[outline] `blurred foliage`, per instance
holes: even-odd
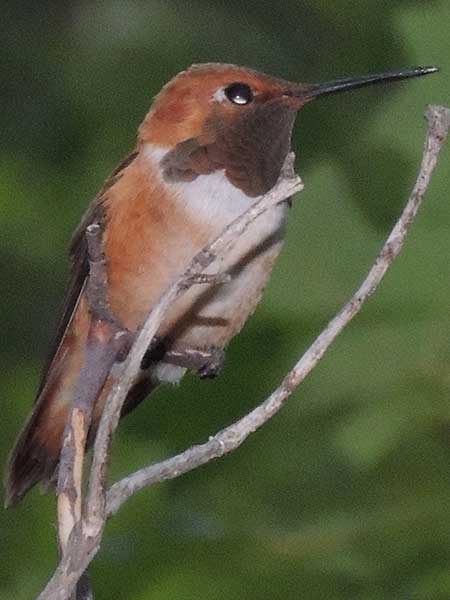
[[[136,128],[163,82],[192,62],[223,61],[248,65],[284,77],[310,82],[419,64],[436,64],[443,68],[439,76],[325,99],[306,108],[298,120],[295,136],[298,169],[307,187],[294,204],[286,248],[261,308],[229,350],[226,372],[213,384],[188,377],[178,389],[163,388],[122,424],[114,448],[112,475],[116,477],[203,440],[261,400],[349,295],[365,273],[408,194],[418,167],[425,127],[422,115],[426,103],[450,103],[450,2],[441,0],[257,2],[135,0],[91,3],[79,0],[3,4],[0,24],[2,85],[0,154],[2,323],[0,388],[4,412],[0,448],[3,463],[30,406],[68,271],[65,250],[71,230],[109,172],[133,144]],[[450,407],[450,329],[449,152],[447,148],[406,248],[380,290],[278,417],[248,440],[238,452],[179,479],[139,494],[109,523],[103,549],[91,568],[98,597],[148,600],[210,598],[368,600],[390,599],[443,600],[450,598]],[[18,509],[1,513],[0,598],[23,600],[36,596],[55,566],[54,498],[33,492]]]

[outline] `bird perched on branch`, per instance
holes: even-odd
[[[159,93],[139,129],[136,148],[116,169],[88,209],[73,237],[71,248],[72,270],[62,315],[49,359],[44,370],[34,408],[12,452],[7,479],[7,504],[14,504],[38,481],[52,481],[58,465],[64,429],[87,353],[88,330],[93,319],[86,293],[89,265],[85,230],[91,223],[98,223],[102,228],[102,245],[106,260],[108,300],[114,319],[131,333],[137,332],[151,309],[169,285],[181,275],[194,256],[258,198],[274,187],[290,148],[293,123],[299,110],[314,98],[378,83],[420,76],[435,72],[435,68],[416,68],[390,73],[343,79],[321,84],[300,84],[282,80],[246,68],[224,64],[203,64],[194,66],[174,77]],[[225,346],[240,330],[256,308],[282,246],[288,207],[286,200],[255,220],[221,262],[210,267],[210,272],[222,271],[229,274],[229,281],[208,287],[194,286],[175,302],[166,316],[143,362],[141,371],[129,393],[122,415],[133,409],[161,382],[178,382],[189,368],[204,376],[212,376],[219,371]],[[113,366],[96,398],[88,443],[92,443],[108,391],[114,382],[115,372]]]

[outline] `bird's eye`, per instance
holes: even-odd
[[[226,98],[233,103],[239,105],[245,105],[251,102],[253,98],[253,94],[251,89],[246,83],[236,82],[238,83],[233,83],[226,87],[224,91]]]

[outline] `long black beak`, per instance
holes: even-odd
[[[418,77],[434,73],[440,70],[436,67],[414,67],[414,68],[357,77],[344,78],[324,83],[314,84],[307,86],[298,86],[297,90],[293,91],[292,95],[305,101],[312,99],[319,96],[333,94],[376,84]]]

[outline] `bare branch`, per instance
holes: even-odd
[[[118,482],[111,487],[107,495],[107,513],[109,517],[117,512],[124,502],[137,491],[161,481],[175,478],[191,470],[238,448],[248,436],[259,428],[279,411],[287,399],[306,377],[323,356],[326,351],[342,330],[359,311],[364,303],[375,291],[388,269],[400,252],[404,244],[406,236],[416,215],[428,186],[442,146],[447,136],[450,125],[450,110],[439,106],[429,106],[426,112],[428,127],[421,167],[416,183],[402,214],[391,232],[375,262],[361,286],[295,365],[268,399],[240,420],[212,437],[204,444],[195,446],[176,456],[138,471]]]
[[[89,275],[86,288],[86,292],[91,318],[83,365],[76,386],[74,401],[64,430],[61,454],[58,470],[57,499],[59,550],[63,558],[68,549],[68,540],[73,529],[80,523],[82,516],[82,491],[83,469],[87,436],[89,431],[94,404],[102,387],[117,356],[121,331],[109,310],[106,265],[102,245],[102,228],[96,223],[87,227],[86,234],[88,247]],[[89,586],[86,575],[85,587]],[[81,592],[76,597],[81,598]]]
[[[427,113],[428,129],[421,169],[414,189],[402,214],[361,287],[321,334],[267,400],[250,413],[203,444],[192,448],[166,461],[140,470],[112,486],[106,496],[104,480],[111,439],[118,422],[122,405],[143,357],[171,304],[198,280],[197,276],[220,255],[226,252],[254,219],[274,205],[302,188],[301,180],[282,177],[276,187],[227,228],[218,239],[197,255],[183,276],[168,289],[150,314],[121,368],[121,373],[108,398],[102,417],[96,441],[88,495],[86,516],[73,528],[68,540],[66,552],[52,578],[38,600],[66,600],[99,548],[107,516],[114,514],[133,493],[156,482],[173,478],[237,448],[247,437],[275,414],[316,364],[339,333],[359,311],[362,305],[374,291],[400,250],[427,188],[441,148],[450,127],[450,110],[440,107],[429,107]]]

